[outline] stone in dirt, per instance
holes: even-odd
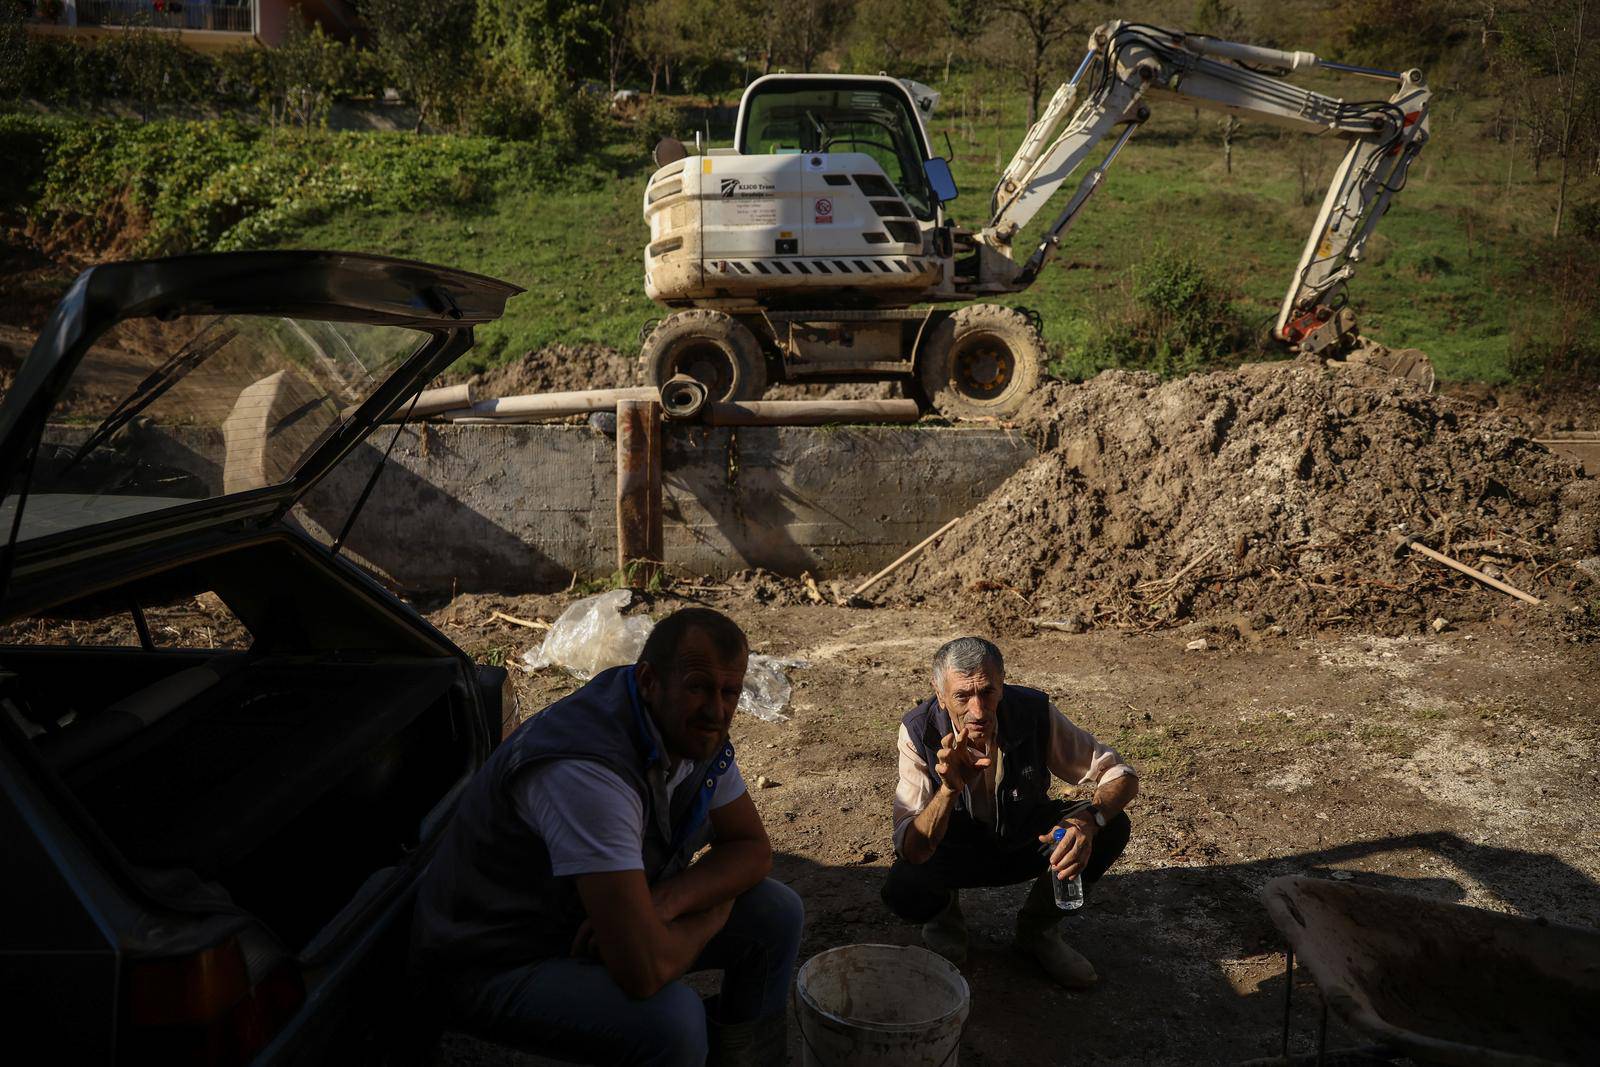
[[[1289,633],[1344,623],[1386,633],[1417,632],[1439,614],[1457,624],[1508,609],[1507,598],[1443,567],[1394,551],[1393,531],[1401,529],[1447,554],[1454,542],[1501,540],[1517,546],[1506,579],[1560,607],[1583,599],[1593,580],[1576,567],[1549,564],[1594,553],[1596,484],[1501,418],[1374,372],[1299,361],[1261,364],[1164,382],[1147,373],[1110,371],[1082,384],[1048,383],[1031,399],[1018,420],[1040,445],[1041,455],[1004,483],[928,552],[889,579],[883,595],[893,604],[960,598],[967,613],[997,632],[1023,632],[1027,618],[1079,615],[1091,626],[1143,630],[1247,614]],[[1530,618],[1556,618],[1530,606]]]

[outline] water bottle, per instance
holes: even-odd
[[[1052,882],[1055,902],[1058,908],[1065,911],[1080,909],[1085,902],[1081,872],[1068,879],[1059,879],[1053,869],[1046,867]],[[1053,833],[1053,841],[1059,842],[1065,837],[1065,827],[1057,827]]]

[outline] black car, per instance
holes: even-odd
[[[43,1050],[51,1063],[212,1063],[342,1061],[372,1055],[405,1012],[404,957],[411,892],[461,789],[500,738],[502,670],[483,668],[337,550],[355,508],[318,538],[292,509],[321,478],[471,345],[475,325],[495,320],[518,288],[483,276],[391,259],[338,253],[272,251],[113,264],[85,270],[53,313],[0,404],[0,528],[7,534],[0,564],[0,807],[0,985],[8,1050]],[[227,622],[204,630],[161,622],[199,603]],[[366,452],[382,455],[387,432]]]

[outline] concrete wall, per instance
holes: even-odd
[[[667,426],[664,435],[665,554],[667,563],[686,573],[720,575],[756,565],[794,576],[805,570],[818,577],[861,574],[878,568],[984,496],[1036,453],[1020,435],[1005,430],[897,427],[707,429]],[[615,571],[615,440],[585,425],[430,426],[403,428],[390,460],[347,543],[351,551],[411,590],[526,591],[565,587],[573,575],[602,576]],[[386,426],[314,491],[300,508],[307,528],[336,532],[395,429]]]

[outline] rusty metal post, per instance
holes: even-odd
[[[663,544],[661,410],[659,400],[618,400],[616,437],[617,457],[617,521],[618,570],[627,575],[630,585],[646,587],[659,573],[664,553]]]

